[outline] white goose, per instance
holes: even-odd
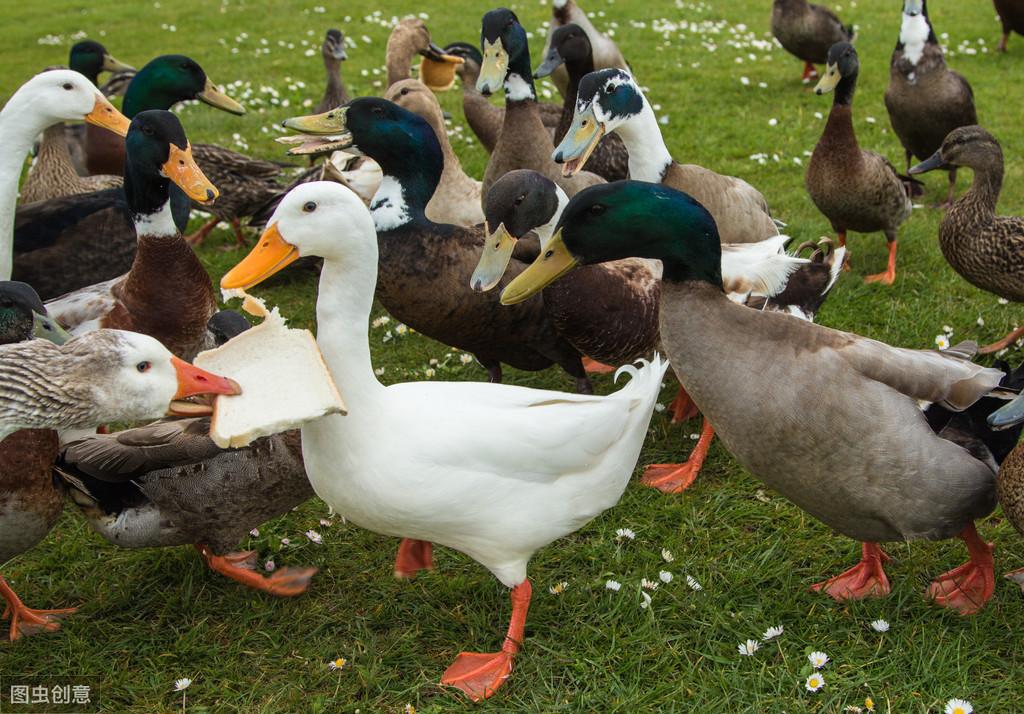
[[[634,470],[667,364],[658,357],[640,367],[623,367],[633,378],[624,388],[606,398],[484,383],[420,382],[382,386],[374,376],[366,334],[377,278],[378,252],[374,223],[367,208],[350,190],[333,183],[316,182],[294,188],[278,206],[256,248],[221,280],[222,288],[246,288],[260,282],[301,256],[314,255],[324,258],[317,305],[318,343],[349,408],[349,415],[326,417],[302,427],[305,468],[317,494],[346,518],[371,531],[449,546],[476,559],[512,590],[512,618],[501,652],[460,654],[441,679],[477,700],[491,695],[511,673],[513,657],[521,643],[531,591],[525,568],[533,552],[576,530],[618,502]]]
[[[129,122],[86,77],[72,70],[51,70],[36,75],[17,90],[0,112],[0,280],[10,280],[13,263],[13,229],[18,193],[18,186],[25,157],[32,147],[37,136],[50,126],[59,122],[83,120],[125,136]]]

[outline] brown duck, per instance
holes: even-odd
[[[851,42],[856,34],[852,26],[844,26],[838,17],[826,7],[807,2],[807,0],[774,0],[771,18],[772,33],[785,50],[805,63],[802,79],[805,83],[818,74],[814,64],[825,64],[831,47],[838,42]]]
[[[1006,52],[1010,33],[1015,32],[1020,35],[1024,35],[1024,0],[993,0],[996,11],[1001,21],[1003,33],[998,48],[998,52]]]
[[[615,42],[608,35],[597,30],[583,9],[573,0],[552,0],[552,18],[543,50],[543,56],[547,57],[553,43],[553,37],[560,27],[573,24],[580,28],[586,35],[593,50],[594,69],[614,68],[629,69],[629,66]],[[570,84],[569,67],[555,69],[551,76],[563,98],[568,97]]]

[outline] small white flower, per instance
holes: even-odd
[[[409,329],[406,324],[400,323],[395,326],[395,333],[401,336],[408,334]]]
[[[674,557],[671,551],[665,548],[661,549],[661,556],[665,562],[673,562]]]
[[[773,127],[777,126],[778,122],[779,121],[775,118],[771,118],[768,122],[769,126]]]
[[[322,544],[322,536],[317,532],[313,530],[309,530],[304,533],[308,539],[315,544]]]
[[[374,368],[374,374],[379,377],[381,376],[385,373],[385,369],[384,367]]]
[[[743,86],[747,86],[751,83],[750,82],[749,78],[745,76],[741,76],[739,81]]]
[[[320,519],[319,520],[319,524],[323,527],[329,527],[334,524],[331,520],[322,518]]]
[[[772,639],[776,638],[780,636],[784,633],[784,627],[780,625],[781,626],[772,626],[767,629],[762,636],[762,640],[766,642]]]
[[[427,368],[424,373],[427,378],[432,378],[437,375],[436,374],[436,370],[432,368]]]
[[[330,671],[339,671],[343,669],[347,663],[346,659],[342,657],[339,657],[334,660],[328,662],[327,666]]]
[[[954,331],[952,327],[948,325],[943,325],[942,329],[943,333],[948,334],[946,335],[952,336],[952,335]]]
[[[701,585],[694,577],[690,575],[686,575],[686,580],[687,584],[692,590],[696,591],[700,591],[703,589]]]
[[[829,662],[829,658],[826,653],[819,651],[815,651],[808,654],[808,659],[811,665],[816,669],[821,669]]]
[[[1009,300],[1005,298],[998,298],[996,302],[1000,305],[1007,305],[1009,302]]]
[[[473,360],[473,356],[467,353],[460,354],[460,362],[464,365],[469,365]]]
[[[825,683],[823,676],[820,673],[816,672],[807,677],[805,683],[805,687],[809,692],[816,693],[824,687]]]
[[[636,534],[632,529],[626,528],[619,528],[616,532],[616,539],[621,540],[625,539],[627,540],[631,540],[635,539]]]
[[[621,583],[615,580],[607,580],[605,584],[605,588],[609,590],[617,592],[622,588]]]
[[[661,403],[656,403],[654,407],[654,410],[659,413],[664,412],[665,409],[665,405]]]
[[[272,560],[267,560],[264,566],[266,572],[273,572],[276,568],[276,563]]]
[[[868,116],[867,118],[866,116],[866,122],[870,124],[874,124],[876,123],[876,119],[872,116]]]
[[[192,680],[188,678],[180,678],[175,681],[174,691],[182,691],[188,688],[192,684]]]
[[[259,528],[253,528],[250,532],[250,536],[255,537],[259,537],[260,533],[258,529]]]
[[[284,545],[290,545],[290,539],[286,537],[281,539],[281,544]]]
[[[569,584],[567,581],[561,581],[549,587],[549,592],[554,595],[560,595],[568,588]]]
[[[886,632],[890,629],[890,625],[886,620],[882,619],[876,619],[870,623],[870,627],[877,632],[882,633]]]
[[[947,702],[944,710],[945,714],[972,714],[974,710],[972,704],[968,701],[961,699],[955,698],[948,701]]]
[[[656,590],[659,584],[657,582],[642,578],[641,583],[641,588],[648,590]]]
[[[983,327],[985,324],[984,318],[980,316],[979,315],[976,322],[979,327]]]
[[[760,647],[760,644],[757,640],[749,639],[745,642],[738,645],[738,651],[741,656],[753,656]]]
[[[948,337],[944,334],[940,334],[935,337],[935,341],[936,347],[940,350],[944,350],[948,349],[949,345],[949,341]]]
[[[659,579],[664,583],[668,584],[673,581],[673,576],[671,572],[665,571],[659,571]]]
[[[651,605],[652,599],[650,595],[643,591],[641,591],[642,600],[640,605],[642,609],[647,609]]]
[[[823,118],[823,114],[819,111],[815,111],[817,112],[814,112],[814,117],[819,120]]]

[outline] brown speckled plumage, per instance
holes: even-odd
[[[785,50],[805,62],[816,64],[825,64],[829,48],[837,42],[850,41],[853,37],[852,29],[845,27],[836,15],[826,7],[810,3],[805,0],[774,0],[771,18],[772,33]]]
[[[1002,463],[997,480],[997,496],[1004,513],[1019,533],[1024,534],[1024,447],[1018,445]]]
[[[52,467],[59,450],[57,434],[53,430],[25,429],[13,433],[0,443],[0,564],[32,548],[45,537],[61,513],[64,498],[63,491],[53,480]]]
[[[209,213],[220,220],[232,223],[253,214],[276,196],[283,194],[284,188],[277,180],[282,175],[282,167],[276,163],[255,158],[212,144],[196,144],[192,146],[194,159],[205,175],[221,191],[214,204],[204,205],[193,203],[195,209]]]
[[[75,168],[65,136],[65,128],[63,124],[55,124],[48,128],[43,134],[38,153],[20,190],[19,200],[22,204],[119,187],[123,184],[123,177],[111,175],[80,176]]]

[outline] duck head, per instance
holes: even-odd
[[[47,127],[63,121],[85,121],[124,136],[128,128],[128,119],[112,105],[87,78],[80,73],[72,70],[57,69],[43,72],[32,78],[18,89],[5,106],[3,112],[31,117],[34,133],[39,133]]]
[[[830,49],[828,54],[825,72],[815,87],[815,94],[821,95],[835,91],[834,104],[851,104],[859,70],[859,60],[856,50],[850,42],[841,42],[833,45]]]
[[[717,227],[709,212],[690,196],[663,185],[632,181],[621,181],[587,188],[571,199],[559,219],[553,238],[535,261],[503,290],[500,301],[506,305],[522,302],[579,265],[593,264],[635,257],[660,259],[664,266],[664,279],[669,281],[700,280],[721,288],[721,249]]]
[[[551,158],[557,163],[564,164],[563,174],[570,177],[581,170],[603,136],[643,112],[646,100],[640,88],[629,73],[622,69],[610,68],[589,73],[581,79],[572,123],[561,143],[555,149]]]
[[[1000,144],[994,136],[980,126],[974,125],[955,129],[947,135],[938,151],[929,158],[910,169],[908,173],[915,175],[938,169],[947,169],[957,166],[965,166],[975,170],[999,167],[1001,172],[1003,164],[1003,156]]]
[[[485,14],[482,21],[481,42],[483,61],[477,82],[477,89],[484,95],[492,94],[504,87],[508,100],[519,101],[534,98],[527,34],[514,12],[506,8],[499,8]]]
[[[588,72],[593,70],[592,53],[592,46],[586,33],[576,24],[571,23],[559,27],[552,33],[548,53],[544,60],[534,73],[534,78],[541,78],[549,75],[562,64],[574,65],[585,63],[589,64]]]
[[[321,49],[321,53],[325,63],[331,66],[335,66],[348,59],[345,44],[344,34],[339,30],[334,28],[327,30]]]
[[[101,43],[90,40],[83,40],[72,46],[69,55],[69,68],[82,74],[95,84],[101,72],[111,72],[134,71],[135,68],[114,58]]]
[[[209,320],[207,324],[207,331],[210,341],[216,346],[221,346],[243,332],[251,328],[249,321],[239,312],[232,310],[219,310]]]
[[[321,181],[303,184],[291,190],[276,208],[258,242],[249,254],[223,277],[220,284],[222,289],[251,288],[278,272],[301,256],[317,256],[329,261],[342,261],[354,250],[362,250],[368,242],[376,249],[374,222],[366,207],[354,192],[338,183]]]
[[[126,115],[130,117],[141,111],[153,109],[169,109],[177,103],[188,100],[197,100],[235,115],[245,114],[245,108],[215,85],[196,61],[184,55],[163,55],[152,60],[139,70],[126,90],[123,106]]]
[[[568,202],[566,195],[553,181],[536,171],[523,169],[508,172],[492,185],[484,200],[485,224],[488,233],[480,259],[470,281],[472,289],[479,292],[490,290],[498,284],[512,256],[517,241],[531,231],[537,230],[543,247],[547,245],[562,210]]]
[[[35,290],[26,283],[15,281],[0,281],[0,344],[10,344],[27,340],[34,337],[48,340],[59,345],[70,339],[70,335],[47,315],[46,309]]]

